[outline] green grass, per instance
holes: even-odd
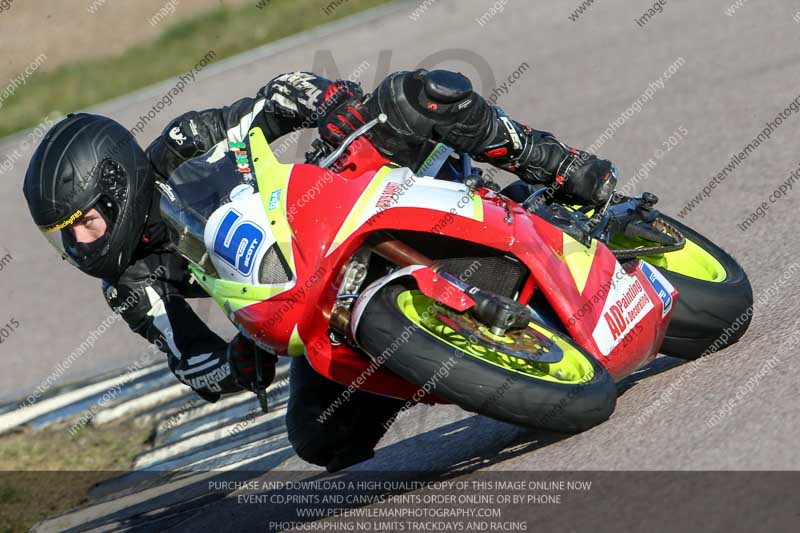
[[[148,441],[154,427],[139,427],[128,421],[97,427],[89,425],[73,437],[68,432],[69,423],[62,423],[37,431],[27,429],[0,436],[0,532],[27,531],[37,522],[75,507],[85,502],[92,487],[103,481],[130,469],[132,458],[149,447]]]
[[[118,56],[66,65],[49,72],[45,70],[46,64],[7,100],[0,111],[0,137],[35,125],[54,112],[67,113],[92,105],[189,71],[211,50],[215,61],[387,2],[389,0],[348,0],[340,5],[328,15],[323,10],[332,0],[271,0],[261,9],[256,8],[256,2],[244,7],[221,7],[170,26],[155,40],[132,48]],[[278,73],[264,72],[265,82]]]

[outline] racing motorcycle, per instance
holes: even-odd
[[[752,306],[752,292],[744,271],[729,254],[695,231],[655,209],[656,195],[624,196],[615,193],[606,205],[596,209],[555,202],[549,189],[541,188],[520,205],[506,197],[472,165],[468,156],[439,145],[416,171],[390,163],[364,135],[386,117],[381,116],[357,130],[335,149],[317,139],[304,165],[279,162],[259,127],[250,129],[246,143],[222,142],[206,154],[182,164],[162,189],[161,211],[171,230],[173,247],[188,260],[190,272],[236,326],[264,351],[283,356],[306,357],[316,372],[343,385],[418,403],[455,403],[461,408],[514,424],[572,432],[585,430],[607,419],[616,407],[616,383],[662,353],[689,360],[736,342],[747,329],[749,319],[728,336],[719,336]],[[258,366],[258,396],[266,411],[266,386]]]

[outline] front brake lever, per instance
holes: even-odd
[[[256,349],[255,354],[256,377],[255,384],[255,390],[261,409],[263,413],[269,413],[268,388],[274,379],[275,375],[274,367],[276,358],[275,355],[262,349]],[[267,365],[271,365],[272,369],[268,375],[264,372]],[[269,363],[267,360],[267,355],[271,356]]]
[[[342,143],[330,154],[323,159],[318,165],[319,167],[327,169],[336,161],[341,157],[341,156],[354,141],[366,133],[377,125],[385,123],[388,119],[387,115],[381,112],[378,117],[360,127],[346,137]]]
[[[596,217],[601,218],[605,216],[608,209],[613,200],[617,204],[616,200],[622,199],[622,195],[614,191],[609,195],[609,197],[605,203],[602,208],[595,213],[592,218]]]

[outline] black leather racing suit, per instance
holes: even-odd
[[[187,299],[206,296],[202,289],[190,280],[184,259],[167,250],[168,237],[155,203],[132,264],[115,283],[104,282],[104,293],[109,304],[120,313],[132,329],[167,353],[169,367],[178,379],[212,402],[221,394],[243,390],[232,374],[226,351],[228,343],[208,328],[187,303]],[[457,86],[449,87],[446,73],[433,87],[440,104],[427,103],[428,112],[417,113],[417,105],[407,106],[408,101],[420,99],[403,94],[403,81],[420,73],[400,73],[390,76],[373,94],[371,106],[390,115],[394,130],[383,131],[385,153],[404,151],[404,158],[420,156],[420,147],[429,139],[441,140],[505,168],[537,180],[542,169],[519,158],[528,157],[539,141],[553,138],[512,121],[478,95]],[[280,75],[262,88],[254,98],[244,98],[227,107],[188,112],[173,120],[146,150],[158,176],[164,180],[185,160],[201,155],[220,141],[246,142],[250,127],[260,126],[270,142],[294,130],[318,126],[323,115],[320,104],[332,81],[308,73],[298,72]],[[310,462],[326,466],[348,447],[373,449],[403,402],[359,392],[324,425],[316,418],[344,388],[318,376],[301,356],[293,359],[290,373],[290,398],[287,417],[288,436],[299,456]],[[377,145],[382,135],[376,135]]]

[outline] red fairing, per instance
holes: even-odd
[[[365,173],[372,171],[390,163],[375,149],[373,144],[362,137],[353,142],[347,149],[343,155],[333,166],[333,170],[345,178],[354,178],[359,177]]]
[[[314,369],[337,382],[385,395],[409,399],[418,389],[384,368],[373,364],[368,357],[344,344],[332,345],[328,332],[329,318],[338,290],[343,267],[371,232],[385,229],[433,232],[505,251],[523,262],[531,274],[519,296],[524,304],[535,290],[542,292],[575,341],[595,356],[618,381],[654,358],[663,339],[677,294],[671,286],[659,293],[639,262],[626,272],[603,244],[597,244],[594,252],[569,250],[568,254],[585,254],[577,266],[570,267],[571,257],[565,257],[563,232],[488,189],[479,190],[483,206],[483,220],[454,215],[452,223],[442,224],[442,211],[417,207],[393,206],[357,227],[330,253],[335,237],[376,173],[375,168],[386,161],[367,143],[354,148],[341,174],[306,165],[294,165],[287,193],[287,210],[293,234],[293,247],[297,278],[294,288],[278,296],[238,311],[237,318],[256,339],[286,354],[295,324]],[[472,306],[471,299],[425,269],[420,269],[415,277],[426,293],[437,295],[457,309]],[[434,403],[440,400],[426,394],[423,402]],[[511,224],[506,221],[510,209]]]

